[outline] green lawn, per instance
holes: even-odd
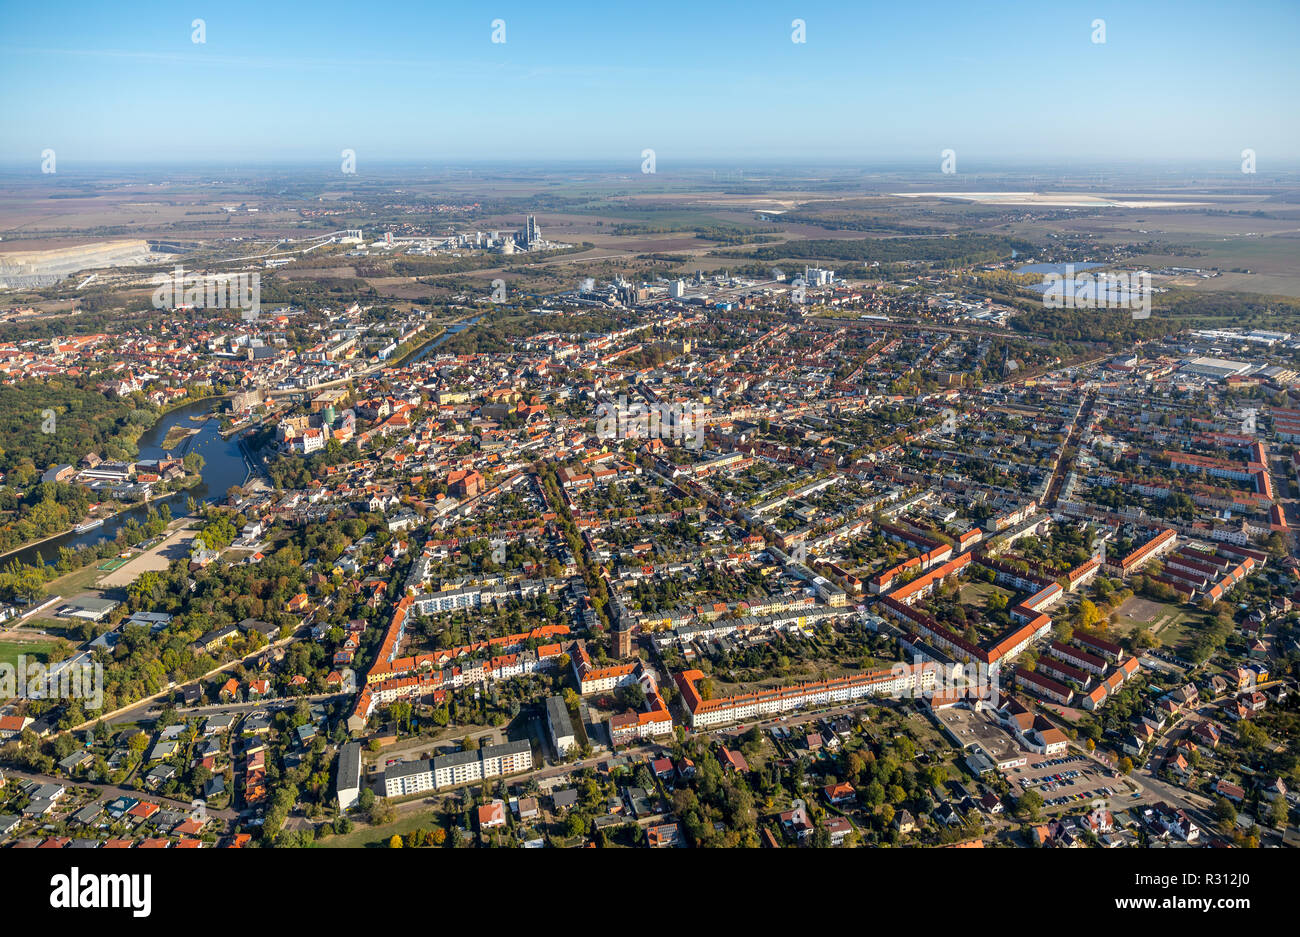
[[[343,835],[333,835],[317,841],[322,848],[387,848],[390,838],[396,834],[404,837],[409,833],[421,828],[428,830],[441,825],[438,812],[430,811],[414,813],[410,816],[379,827],[359,826],[350,833]]]
[[[25,656],[28,662],[37,661],[44,663],[48,658],[50,650],[56,646],[58,642],[50,641],[20,642],[14,641],[0,641],[0,663],[16,666],[17,659],[20,655]]]
[[[1173,616],[1162,625],[1156,633],[1163,648],[1179,652],[1186,649],[1193,635],[1197,629],[1205,624],[1205,616],[1201,614],[1187,612]]]
[[[1008,599],[1009,604],[1014,604],[1015,594],[994,584],[980,581],[962,583],[959,595],[959,600],[962,605],[973,606],[982,609],[986,606],[989,596],[996,594],[1002,595]]]
[[[80,592],[95,588],[96,584],[106,573],[98,568],[98,563],[90,563],[83,567],[50,581],[45,587],[47,595],[73,596]]]

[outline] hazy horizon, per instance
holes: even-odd
[[[861,159],[837,161],[807,157],[764,157],[745,153],[734,158],[659,160],[655,175],[666,178],[716,173],[718,183],[746,181],[736,174],[755,172],[755,179],[825,173],[843,177],[914,177],[918,183],[960,188],[977,175],[1018,177],[1039,174],[1043,183],[1050,183],[1052,174],[1086,175],[1089,185],[1108,175],[1168,176],[1171,181],[1188,181],[1182,177],[1219,177],[1248,184],[1252,180],[1241,178],[1240,160],[1110,160],[1040,161],[982,158],[975,154],[962,161],[959,174],[942,175],[938,158],[887,161],[864,155]],[[410,158],[358,159],[358,178],[366,168],[376,175],[412,170],[434,173],[464,173],[473,171],[547,174],[565,170],[603,175],[624,174],[639,176],[639,160],[595,159],[561,158],[514,160],[466,157],[459,159]],[[161,159],[69,160],[58,154],[58,174],[66,178],[78,174],[147,174],[156,169],[195,173],[220,172],[304,172],[338,175],[339,159]],[[41,175],[39,160],[0,159],[0,175],[21,177]],[[1259,178],[1300,173],[1300,157],[1260,168],[1256,174]]]
[[[1260,174],[1300,164],[1300,123],[1294,99],[1300,76],[1292,45],[1300,29],[1300,7],[1278,0],[1251,9],[1210,3],[1109,5],[1009,3],[990,11],[946,0],[878,10],[839,3],[760,3],[706,8],[681,2],[618,9],[582,4],[544,8],[511,2],[469,13],[400,1],[364,9],[329,1],[299,12],[239,1],[208,10],[150,1],[79,9],[11,6],[0,12],[0,78],[6,89],[0,163],[37,166],[45,149],[55,150],[60,165],[338,165],[343,149],[355,151],[358,170],[394,163],[599,163],[638,172],[644,149],[654,149],[660,173],[690,165],[787,163],[937,168],[942,150],[955,150],[958,172],[1024,165],[1193,162],[1233,172],[1246,148],[1255,151]],[[203,19],[203,43],[195,43],[194,19]],[[1105,43],[1097,42],[1096,19],[1104,19]],[[806,42],[792,42],[798,18]]]

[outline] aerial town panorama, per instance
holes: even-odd
[[[845,131],[849,99],[802,114],[784,104],[826,95],[834,67],[859,68],[834,12],[764,6],[766,19],[711,38],[721,57],[748,42],[782,80],[762,135],[741,101],[696,121],[737,86],[676,102],[692,132],[672,133],[656,111],[600,128],[573,121],[564,83],[599,102],[572,42],[524,12],[455,17],[452,29],[496,102],[495,70],[541,68],[523,125],[544,154],[532,159],[523,132],[506,146],[463,100],[448,125],[409,87],[374,112],[423,106],[440,132],[374,129],[362,112],[383,81],[406,82],[409,50],[360,63],[332,111],[333,70],[276,71],[273,41],[248,35],[252,13],[130,11],[142,51],[128,54],[129,30],[87,11],[70,56],[48,49],[52,13],[5,11],[18,50],[0,74],[30,99],[13,107],[0,183],[0,856],[19,849],[94,850],[57,861],[52,907],[103,907],[76,897],[107,849],[377,849],[387,858],[445,849],[958,849],[1142,851],[1144,872],[1215,849],[1203,872],[1239,873],[1229,851],[1300,846],[1300,184],[1293,77],[1259,23],[1215,40],[1278,83],[1247,111],[1210,115],[1175,91],[1157,103],[1208,129],[1158,148],[998,150],[963,107],[943,102],[941,126],[912,137],[904,104],[865,104],[896,156]],[[267,154],[209,126],[203,149],[130,150],[121,129],[83,111],[57,116],[69,89],[24,74],[47,59],[74,86],[105,69],[123,119],[141,113],[136,76],[204,101],[226,73],[263,68],[261,93],[314,115],[285,115],[300,149],[279,150],[256,102],[245,117]],[[1187,53],[1177,72],[1196,88],[1195,50],[1150,32],[1151,9],[1107,21],[1102,10],[1047,14],[1071,62]],[[663,10],[611,44],[671,44]],[[1102,885],[1105,901],[1142,893],[1128,871]],[[1263,15],[1294,41],[1297,12],[1277,3]],[[615,85],[630,79],[609,49],[592,53]],[[398,26],[359,26],[361,46]],[[966,93],[925,85],[918,101]],[[546,48],[574,72],[550,76]],[[586,23],[583,44],[615,26]]]

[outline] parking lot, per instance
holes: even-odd
[[[1022,791],[1034,789],[1042,796],[1046,807],[1050,809],[1074,804],[1085,805],[1098,798],[1111,800],[1128,792],[1124,783],[1109,772],[1083,756],[1070,755],[1062,757],[1043,759],[1022,768],[1013,769],[1008,778],[1012,785]]]

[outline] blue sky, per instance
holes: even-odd
[[[470,11],[431,1],[297,4],[204,1],[51,5],[10,1],[0,6],[0,161],[35,165],[43,148],[55,148],[61,167],[83,162],[338,162],[342,148],[355,149],[361,172],[367,162],[596,159],[639,166],[642,148],[655,148],[660,172],[691,161],[749,165],[769,160],[881,163],[937,162],[940,149],[952,147],[962,164],[1189,160],[1236,167],[1243,148],[1256,150],[1260,172],[1300,159],[1299,3],[1113,2],[806,2],[492,3]],[[206,20],[206,44],[191,43],[191,20]],[[794,18],[806,21],[806,44],[790,42]],[[506,43],[490,42],[494,18],[506,20]],[[1106,44],[1090,41],[1096,18],[1106,22]]]

